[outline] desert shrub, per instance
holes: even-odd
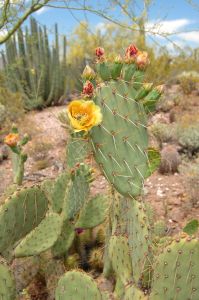
[[[0,103],[0,124],[4,123],[4,122],[6,118],[6,109],[4,105]]]
[[[191,125],[185,130],[180,130],[178,141],[180,146],[182,147],[183,151],[187,152],[188,154],[192,156],[197,152],[199,151],[199,123],[198,126]]]
[[[185,114],[179,121],[177,125],[177,136],[178,142],[182,149],[182,152],[187,153],[190,157],[197,153],[199,150],[199,119],[197,115],[193,115]]]
[[[178,76],[179,83],[183,91],[183,93],[187,95],[192,93],[193,91],[197,89],[197,85],[199,82],[199,73],[193,71],[191,72],[184,72]]]
[[[171,145],[168,145],[163,148],[161,152],[161,161],[160,165],[159,170],[161,174],[173,173],[178,172],[178,167],[181,162],[181,159],[179,154],[175,146]]]
[[[199,161],[195,161],[197,162],[193,164],[187,164],[183,166],[182,165],[181,171],[185,176],[185,187],[188,197],[189,201],[190,199],[191,206],[198,206],[199,204],[199,165]]]
[[[21,118],[24,112],[23,107],[23,101],[22,97],[20,93],[14,93],[10,91],[7,87],[5,78],[1,73],[0,75],[0,122],[1,125],[4,120],[4,123],[15,122],[20,118]]]
[[[160,145],[161,147],[163,142],[164,143],[165,143],[173,141],[176,139],[176,129],[175,125],[171,124],[158,123],[151,125],[150,130],[150,131],[155,138],[156,138]]]

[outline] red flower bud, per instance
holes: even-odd
[[[90,97],[91,97],[93,96],[94,88],[93,84],[89,81],[86,81],[85,85],[83,87],[83,93],[82,91],[83,95]]]
[[[125,54],[126,57],[128,58],[135,57],[136,56],[138,52],[138,48],[133,44],[130,44],[127,48]]]
[[[99,47],[98,46],[95,50],[95,53],[98,59],[102,57],[103,56],[105,52],[103,48]]]

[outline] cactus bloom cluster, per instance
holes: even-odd
[[[68,115],[71,125],[74,129],[74,131],[78,132],[79,131],[88,131],[94,126],[96,126],[100,124],[102,120],[102,115],[100,109],[100,107],[96,105],[93,101],[78,100],[74,100],[68,105],[67,110]]]

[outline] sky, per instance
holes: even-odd
[[[155,33],[167,33],[182,32],[179,34],[170,36],[171,40],[181,47],[186,46],[199,47],[199,0],[156,0],[152,5],[149,12],[149,20],[146,26],[147,29],[151,30]],[[67,10],[50,8],[45,7],[34,14],[34,16],[40,24],[46,24],[50,32],[53,31],[53,27],[54,23],[58,23],[59,27],[59,32],[68,36],[70,36],[73,29],[77,26],[79,22],[85,20],[85,15],[90,25],[91,30],[93,31],[97,28],[101,28],[101,30],[105,30],[107,21],[97,16],[90,13],[76,12],[71,12]],[[165,45],[172,50],[173,44],[158,35],[149,35],[147,36],[154,38],[162,45]],[[123,17],[119,9],[117,9],[110,12],[120,21]],[[93,0],[92,3],[96,9],[97,8],[97,0]],[[105,0],[98,1],[103,5],[107,4]],[[142,1],[138,0],[137,3],[142,3]],[[188,3],[188,2],[192,2],[193,6]],[[158,23],[158,26],[153,26]]]

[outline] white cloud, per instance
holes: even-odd
[[[192,23],[192,21],[188,19],[175,19],[177,20],[161,21],[162,20],[152,21],[147,23],[146,28],[147,30],[151,31],[151,34],[156,35],[162,35],[171,34],[179,31],[183,28]],[[149,33],[150,35],[150,32]]]
[[[4,37],[8,32],[7,29],[1,29],[0,32],[0,37]]]
[[[98,30],[102,33],[100,34],[105,34],[107,29],[107,23],[101,22],[99,22],[95,27],[96,31],[98,31]]]
[[[188,32],[179,34],[178,37],[186,41],[191,42],[198,43],[199,45],[199,32],[197,32],[191,31],[193,32]]]
[[[36,12],[37,15],[40,15],[44,13],[48,10],[50,9],[47,7],[43,7],[37,11]]]

